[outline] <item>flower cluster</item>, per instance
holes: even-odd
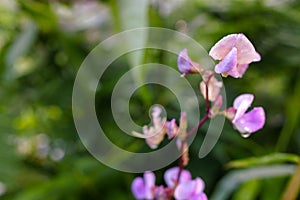
[[[179,167],[175,167],[167,170],[164,175],[164,179],[167,187],[155,185],[155,175],[149,171],[145,172],[143,178],[139,177],[135,178],[132,184],[132,193],[136,199],[155,199],[162,200],[176,198],[174,199],[195,200],[207,200],[207,196],[204,192],[204,181],[198,177],[192,180],[190,172],[184,169],[189,160],[188,151],[187,138],[192,134],[196,133],[199,128],[208,120],[218,115],[224,115],[232,123],[234,128],[241,133],[242,136],[246,138],[263,127],[265,123],[265,110],[261,107],[254,107],[251,111],[247,112],[254,99],[254,95],[250,94],[241,94],[233,101],[233,106],[222,110],[223,102],[220,92],[223,86],[222,82],[217,79],[215,75],[220,74],[224,77],[230,76],[234,78],[242,78],[250,63],[260,61],[261,57],[256,51],[254,47],[244,34],[232,34],[223,38],[212,47],[209,54],[212,58],[219,61],[216,65],[214,71],[210,70],[205,70],[197,63],[191,60],[186,49],[184,49],[179,53],[177,61],[179,71],[182,72],[182,77],[189,74],[199,74],[203,77],[200,86],[200,91],[206,102],[206,114],[193,129],[187,132],[187,121],[185,112],[181,112],[180,125],[178,126],[175,119],[168,120],[160,116],[162,111],[160,107],[154,107],[151,112],[153,123],[151,127],[143,126],[143,134],[135,132],[132,133],[135,135],[141,135],[146,138],[146,142],[150,148],[155,149],[163,140],[166,134],[170,140],[176,138],[176,143],[181,155],[179,163]]]
[[[164,185],[156,186],[155,183],[155,176],[153,172],[148,171],[144,173],[143,177],[138,177],[134,179],[131,187],[133,195],[137,199],[150,199],[164,200],[169,198],[173,195],[176,200],[182,200],[186,199],[191,200],[207,200],[207,196],[204,192],[205,183],[201,178],[197,177],[193,180],[191,174],[188,170],[181,170],[179,181],[177,183],[177,178],[180,168],[178,167],[174,167],[167,170],[164,175],[164,179],[167,187],[162,186]]]
[[[222,83],[215,78],[214,74],[220,74],[225,77],[230,76],[234,78],[241,78],[247,70],[249,64],[252,62],[260,61],[261,57],[256,51],[254,47],[244,34],[231,34],[226,36],[216,43],[210,50],[209,54],[213,59],[221,61],[215,66],[214,71],[206,70],[208,71],[203,70],[200,66],[195,64],[189,57],[186,48],[180,52],[178,60],[186,60],[189,62],[178,62],[178,69],[185,75],[191,73],[195,73],[195,66],[197,66],[197,70],[202,76],[202,81],[200,84],[200,90],[204,98],[211,102],[215,102],[210,110],[210,117],[220,114],[224,114],[232,123],[234,127],[241,133],[243,137],[247,137],[251,135],[251,133],[255,132],[263,127],[265,123],[265,113],[263,107],[257,107],[247,113],[245,113],[253,101],[254,97],[252,94],[243,94],[237,97],[234,101],[233,106],[223,111],[219,111],[222,106],[222,97],[220,94],[220,90],[222,87]]]

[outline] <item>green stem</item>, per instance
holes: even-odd
[[[281,199],[284,200],[296,200],[297,197],[300,191],[300,165],[299,163],[294,174],[291,178],[285,190]]]

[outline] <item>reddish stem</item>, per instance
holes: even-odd
[[[184,163],[183,156],[185,149],[185,145],[184,145],[186,141],[187,137],[191,136],[192,135],[209,119],[210,107],[210,102],[208,96],[208,83],[211,77],[210,76],[207,82],[205,82],[206,88],[206,100],[205,98],[206,104],[206,115],[200,120],[198,124],[189,131],[186,135],[182,143],[180,151],[181,155],[179,161],[179,169],[177,179],[173,188],[171,195],[169,196],[169,200],[172,200],[172,196],[174,195],[174,192],[176,188],[179,183],[182,172],[184,168]]]

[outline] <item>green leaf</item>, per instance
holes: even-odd
[[[258,167],[248,168],[250,169],[235,170],[229,173],[220,181],[216,187],[214,192],[210,198],[210,200],[223,200],[228,199],[233,192],[243,183],[250,180],[259,179],[264,179],[273,177],[288,176],[294,173],[295,169],[295,165],[287,164],[280,164],[282,165],[277,165]]]
[[[252,181],[245,182],[234,195],[233,198],[233,200],[242,200],[240,199],[247,200],[256,200],[260,191],[261,186],[261,182],[258,180],[250,180]]]
[[[35,23],[31,21],[24,26],[23,29],[9,48],[8,51],[6,55],[5,62],[7,66],[7,70],[6,77],[7,79],[11,79],[14,78],[19,75],[19,71],[23,71],[18,68],[15,68],[19,66],[19,65],[15,67],[14,65],[18,60],[20,58],[26,55],[27,53],[30,49],[36,38],[38,30],[36,25]]]
[[[252,157],[244,159],[237,160],[229,162],[226,166],[226,168],[241,168],[259,165],[264,165],[278,163],[290,162],[295,163],[299,163],[300,159],[299,156],[292,154],[278,153],[275,153],[267,155],[260,157]]]

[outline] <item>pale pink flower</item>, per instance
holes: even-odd
[[[228,75],[229,75],[235,78],[239,78],[242,77],[251,62],[256,62],[261,60],[260,55],[256,51],[252,44],[244,34],[231,34],[224,37],[213,46],[208,54],[216,60],[221,60],[215,67],[215,72],[221,74],[226,77]]]
[[[134,179],[132,183],[131,188],[133,194],[136,199],[154,199],[155,193],[155,176],[153,172],[147,171],[146,173],[145,171],[143,178],[142,177],[138,177]]]
[[[147,127],[149,126],[144,126],[143,129],[143,133],[146,137],[146,142],[150,148],[154,149],[158,147],[158,146],[162,141],[167,131],[167,125],[166,118],[161,118],[160,116],[162,111],[160,107],[157,106],[153,108],[152,113],[151,112],[153,122],[153,126]]]
[[[208,84],[208,100],[211,101],[215,101],[220,92],[220,88],[221,90],[223,83],[219,81],[213,76],[209,78],[208,83],[204,81],[203,80],[200,84],[200,90],[204,98],[206,99],[206,84]]]
[[[179,183],[175,190],[174,195],[175,199],[178,200],[207,200],[207,197],[205,193],[203,192],[205,185],[204,181],[200,178],[198,177],[193,180],[189,180],[189,181],[183,183]]]
[[[174,167],[169,169],[165,172],[164,177],[165,183],[166,183],[168,187],[173,188],[176,183],[179,171],[179,167]],[[183,169],[181,173],[180,180],[179,178],[179,183],[184,183],[191,180],[191,176],[192,177],[189,171],[184,169]]]
[[[239,96],[234,100],[233,107],[236,111],[233,120],[232,118],[232,122],[235,127],[238,131],[248,137],[251,133],[255,132],[263,127],[265,123],[265,112],[263,108],[261,107],[256,107],[254,108],[250,111],[246,113],[247,109],[249,108],[253,101],[254,97],[252,94],[243,94]]]

